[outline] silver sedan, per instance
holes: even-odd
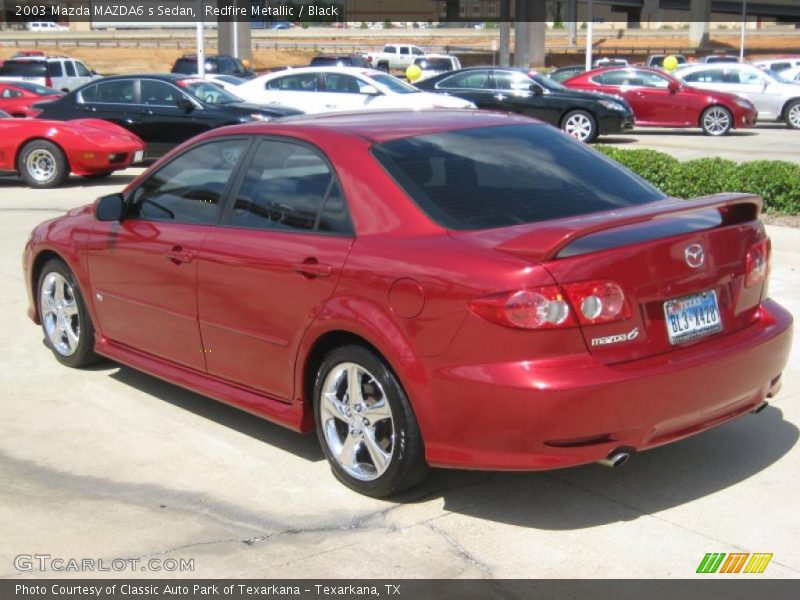
[[[749,64],[710,64],[684,68],[677,72],[676,76],[694,87],[737,94],[745,97],[754,103],[758,111],[758,121],[784,121],[791,128],[800,129],[800,86],[788,82],[767,71],[763,71]]]

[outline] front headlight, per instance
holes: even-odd
[[[610,100],[603,99],[599,100],[600,104],[606,108],[610,110],[620,111],[624,112],[628,110],[623,104]]]
[[[754,109],[754,105],[748,100],[744,98],[738,98],[734,101],[738,106],[747,110],[752,110]]]
[[[271,118],[265,115],[257,113],[254,113],[249,115],[250,120],[266,122],[271,120]]]

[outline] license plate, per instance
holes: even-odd
[[[138,163],[143,161],[144,155],[144,151],[135,151],[134,157],[132,162],[134,163]]]
[[[664,305],[665,320],[669,342],[674,345],[721,331],[722,325],[716,294],[712,289],[701,293],[677,299],[667,300]]]

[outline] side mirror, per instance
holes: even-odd
[[[367,85],[360,88],[360,93],[364,95],[376,96],[380,94],[379,90],[375,87],[371,85]]]
[[[187,98],[179,98],[176,103],[178,108],[182,109],[184,112],[189,113],[191,112],[196,108],[193,102]]]
[[[543,88],[534,82],[533,84],[531,84],[529,88],[532,93],[536,96],[542,96],[544,92]]]
[[[125,215],[125,204],[123,195],[119,193],[103,196],[98,199],[95,206],[95,217],[100,221],[121,221]]]
[[[98,74],[96,70],[91,70],[90,73],[93,76],[97,76]]]
[[[670,93],[675,93],[681,90],[681,84],[678,83],[671,80],[668,84],[668,89]]]

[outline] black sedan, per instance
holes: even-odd
[[[538,73],[520,69],[505,68],[475,67],[447,73],[424,80],[415,85],[422,90],[456,96],[472,101],[478,108],[525,114],[560,128],[577,139],[587,142],[593,141],[598,135],[618,133],[634,126],[634,114],[626,101],[616,96],[572,90]]]
[[[203,132],[222,126],[254,121],[265,121],[302,112],[284,107],[266,107],[247,103],[213,83],[195,77],[176,74],[134,75],[109,77],[87,84],[56,100],[35,105],[41,111],[39,119],[68,120],[82,118],[95,118],[110,121],[127,129],[141,138],[147,144],[145,156],[149,159],[158,158],[182,142]]]

